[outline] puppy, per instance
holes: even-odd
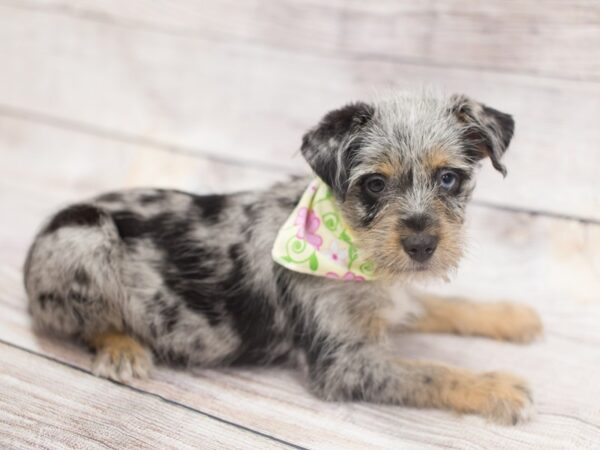
[[[47,222],[32,244],[25,266],[25,283],[31,313],[37,327],[85,342],[95,349],[94,374],[118,380],[147,376],[153,358],[168,364],[205,367],[232,364],[268,364],[290,360],[305,370],[311,392],[325,400],[357,400],[420,407],[444,408],[461,413],[477,413],[499,423],[514,424],[527,418],[532,410],[531,392],[520,378],[502,373],[479,374],[439,364],[397,359],[385,347],[386,310],[391,300],[391,282],[408,283],[412,278],[441,277],[456,268],[462,253],[465,209],[474,187],[475,170],[480,160],[487,157],[498,171],[506,173],[500,160],[512,137],[514,125],[512,117],[462,96],[400,94],[374,103],[353,103],[331,112],[303,137],[301,152],[316,175],[331,191],[332,200],[354,237],[356,247],[373,266],[377,278],[362,282],[310,275],[287,269],[272,259],[273,242],[313,178],[299,178],[275,185],[267,191],[201,196],[173,190],[141,189],[110,193],[63,209]],[[478,335],[513,341],[528,341],[542,330],[536,314],[527,308],[509,304],[473,304],[465,300],[446,301],[432,296],[416,295],[417,307],[402,321],[407,330]]]

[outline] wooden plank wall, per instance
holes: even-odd
[[[202,0],[105,0],[0,0],[0,209],[3,217],[0,238],[0,442],[9,447],[50,447],[153,446],[364,448],[368,446],[415,448],[442,446],[455,448],[593,448],[600,440],[600,387],[589,381],[600,377],[600,95],[600,2],[589,0],[432,1]],[[533,381],[539,416],[530,424],[516,428],[495,427],[473,417],[458,419],[444,413],[359,404],[326,404],[309,396],[299,375],[283,369],[205,370],[190,374],[157,367],[150,381],[134,383],[131,389],[89,376],[90,356],[81,348],[32,333],[21,283],[21,266],[26,248],[44,216],[64,203],[105,190],[129,186],[156,185],[204,192],[256,188],[308,169],[296,152],[302,133],[329,109],[389,88],[412,89],[431,84],[467,94],[515,115],[518,130],[506,160],[510,176],[505,180],[484,165],[470,219],[471,246],[466,261],[452,284],[430,287],[486,299],[504,298],[528,303],[540,311],[547,328],[545,340],[528,347],[445,336],[404,336],[395,338],[399,355],[439,360],[480,370],[507,369]]]
[[[435,84],[449,91],[464,92],[516,116],[517,135],[507,159],[511,183],[506,183],[486,167],[477,195],[482,201],[600,219],[600,187],[593,162],[600,144],[598,68],[600,57],[597,2],[550,2],[545,8],[535,1],[493,1],[477,7],[471,2],[316,2],[300,0],[277,2],[196,2],[192,1],[160,2],[138,0],[130,2],[50,1],[0,1],[0,28],[5,36],[0,55],[8,63],[0,74],[0,84],[11,87],[0,94],[0,106],[34,114],[36,119],[61,121],[65,126],[90,128],[95,131],[177,147],[186,152],[213,155],[263,165],[274,170],[304,171],[304,165],[294,156],[302,133],[328,110],[350,100],[369,96],[374,90]],[[529,186],[548,184],[548,173],[561,189],[554,189],[550,197]],[[33,84],[19,82],[26,76],[38,81]]]

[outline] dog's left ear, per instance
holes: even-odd
[[[301,150],[302,154],[313,170],[326,184],[330,186],[337,197],[343,201],[348,189],[350,171],[356,162],[362,141],[360,132],[373,117],[374,109],[371,105],[361,102],[357,102],[345,106],[339,109],[330,112],[323,117],[319,124],[304,135]]]
[[[491,160],[493,167],[505,176],[507,172],[505,166],[499,161],[508,147],[514,132],[514,121],[511,115],[506,114],[470,99],[462,95],[453,95],[452,100],[452,111],[463,126],[464,136],[467,143],[467,150],[471,158],[476,161],[488,156]]]

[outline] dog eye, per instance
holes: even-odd
[[[386,181],[384,177],[380,175],[372,175],[367,178],[364,185],[367,191],[372,194],[378,194],[380,193],[385,189]]]
[[[442,189],[450,192],[454,192],[458,188],[459,182],[459,176],[456,172],[449,170],[444,170],[440,172],[438,178],[438,182]]]

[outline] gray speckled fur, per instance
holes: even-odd
[[[400,219],[416,212],[431,214],[437,227],[460,230],[465,206],[473,187],[472,169],[486,153],[497,161],[508,143],[500,122],[508,117],[462,97],[403,96],[373,104],[354,104],[333,112],[305,136],[302,152],[315,172],[333,188],[347,222],[357,230],[361,245],[371,248],[375,261],[386,273],[384,282],[348,283],[291,272],[273,263],[270,254],[275,235],[293,209],[310,180],[301,178],[278,184],[268,191],[206,196],[166,190],[140,189],[106,194],[61,211],[46,224],[32,245],[25,267],[25,283],[33,318],[39,327],[86,340],[110,328],[128,333],[150,348],[160,360],[176,364],[208,366],[237,363],[269,363],[282,360],[303,360],[313,392],[327,399],[357,398],[391,403],[422,404],[428,395],[426,370],[392,363],[381,338],[373,335],[369,320],[389,305],[388,280],[411,276],[416,266],[406,258],[399,243],[382,243],[391,232],[406,233]],[[465,176],[463,189],[453,198],[442,198],[433,173],[428,172],[423,160],[433,148],[443,148]],[[360,184],[362,179],[382,164],[397,168],[377,206],[367,205]],[[456,242],[440,242],[439,258],[430,266],[432,275],[439,275],[455,266],[460,252],[443,252],[460,244]]]

